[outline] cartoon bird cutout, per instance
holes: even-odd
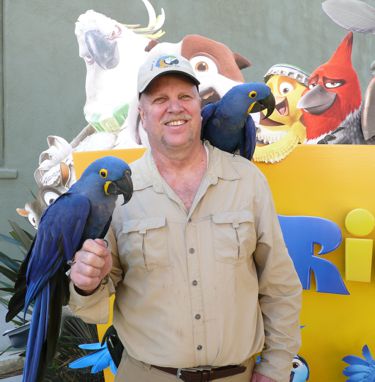
[[[108,156],[95,161],[86,169],[79,180],[65,193],[46,209],[40,220],[39,228],[29,251],[21,266],[15,286],[15,292],[9,302],[6,320],[10,320],[23,310],[26,312],[27,308],[33,303],[33,308],[29,335],[26,350],[26,354],[23,378],[24,382],[42,381],[45,369],[54,356],[60,328],[61,320],[62,306],[67,304],[69,297],[68,278],[66,274],[74,255],[86,239],[103,238],[108,230],[118,195],[123,194],[125,203],[130,200],[133,190],[130,167],[120,159]]]
[[[307,363],[305,359],[299,355],[297,355],[293,358],[292,365],[292,369],[289,382],[304,382],[308,381],[310,373],[308,364]]]
[[[303,122],[306,127],[307,143],[329,143],[330,138],[329,134],[334,137],[331,133],[338,129],[337,134],[341,131],[340,135],[345,131],[356,131],[360,130],[360,120],[361,90],[359,80],[357,74],[352,65],[351,58],[353,39],[353,33],[349,32],[339,46],[330,59],[313,71],[309,78],[309,89],[303,96],[297,106],[303,110]],[[346,142],[335,142],[338,143],[348,143]]]
[[[282,160],[299,144],[304,142],[306,138],[306,131],[305,127],[301,121],[302,111],[296,106],[303,93],[307,90],[308,74],[301,69],[295,66],[287,64],[275,64],[267,72],[264,77],[266,83],[275,97],[275,108],[272,114],[266,118],[262,112],[257,131],[257,144],[254,154],[254,161],[259,162],[274,163]]]
[[[240,155],[250,160],[254,152],[256,141],[256,129],[255,124],[252,118],[249,114],[259,112],[267,108],[267,117],[271,114],[274,109],[275,103],[274,97],[269,87],[263,83],[254,82],[237,85],[230,89],[218,102],[206,105],[202,110],[202,131],[201,138],[208,141],[214,146],[220,149],[234,154],[239,150]]]
[[[348,377],[347,382],[375,382],[375,362],[367,345],[363,345],[362,352],[364,359],[354,355],[349,355],[344,357],[343,361],[349,364],[343,371],[343,374]]]
[[[359,0],[327,0],[322,3],[322,9],[330,18],[333,21],[340,26],[350,31],[371,34],[375,34],[375,8],[369,4]],[[364,95],[361,116],[361,129],[354,134],[346,135],[346,139],[348,143],[365,144],[375,144],[375,61],[369,66],[373,76],[368,84]],[[329,143],[340,143],[344,140],[339,137],[334,140],[331,139]],[[339,132],[343,134],[344,130]]]

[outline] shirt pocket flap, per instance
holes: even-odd
[[[149,218],[138,220],[129,220],[123,223],[123,232],[126,233],[137,232],[142,233],[140,234],[145,233],[149,230],[160,228],[166,226],[166,217],[152,217],[154,218]]]
[[[217,224],[231,224],[234,226],[247,222],[254,222],[254,217],[251,211],[245,211],[232,211],[220,212],[213,215],[212,216],[212,221]]]

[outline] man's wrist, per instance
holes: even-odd
[[[109,279],[109,275],[106,275],[100,282],[96,288],[89,290],[83,290],[74,284],[73,285],[76,292],[80,295],[85,296],[89,296],[95,293],[100,287],[100,286],[105,285],[107,284]]]

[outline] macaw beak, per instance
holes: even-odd
[[[95,61],[101,68],[105,70],[112,69],[118,65],[120,59],[119,56],[118,45],[116,41],[112,41],[107,39],[100,31],[96,30],[90,30],[85,33],[85,41],[88,50],[90,54]]]
[[[303,109],[308,112],[315,115],[319,115],[323,113],[332,106],[335,101],[336,97],[336,93],[332,92],[327,92],[323,86],[317,85],[306,93],[299,101],[297,105],[298,108]]]
[[[131,177],[131,172],[130,170],[126,170],[123,177],[115,181],[110,181],[106,189],[107,194],[116,195],[120,195],[121,193],[124,197],[124,201],[122,205],[126,204],[131,198],[133,193],[133,185]]]
[[[264,118],[266,118],[271,115],[275,108],[275,99],[272,93],[270,93],[267,97],[258,101],[253,103],[250,107],[248,111],[248,113],[254,113],[259,112],[267,108],[267,112]]]

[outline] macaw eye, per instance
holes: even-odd
[[[213,73],[218,73],[218,69],[216,64],[213,59],[210,58],[206,56],[195,56],[190,59],[190,62],[195,72],[201,74]]]
[[[256,91],[252,91],[249,93],[249,97],[251,98],[255,98],[257,96],[257,92]]]
[[[282,82],[279,87],[279,90],[280,94],[284,95],[288,93],[294,89],[293,85],[291,83],[287,82]]]
[[[99,173],[102,178],[106,178],[108,174],[108,170],[106,169],[101,169],[99,172]]]

